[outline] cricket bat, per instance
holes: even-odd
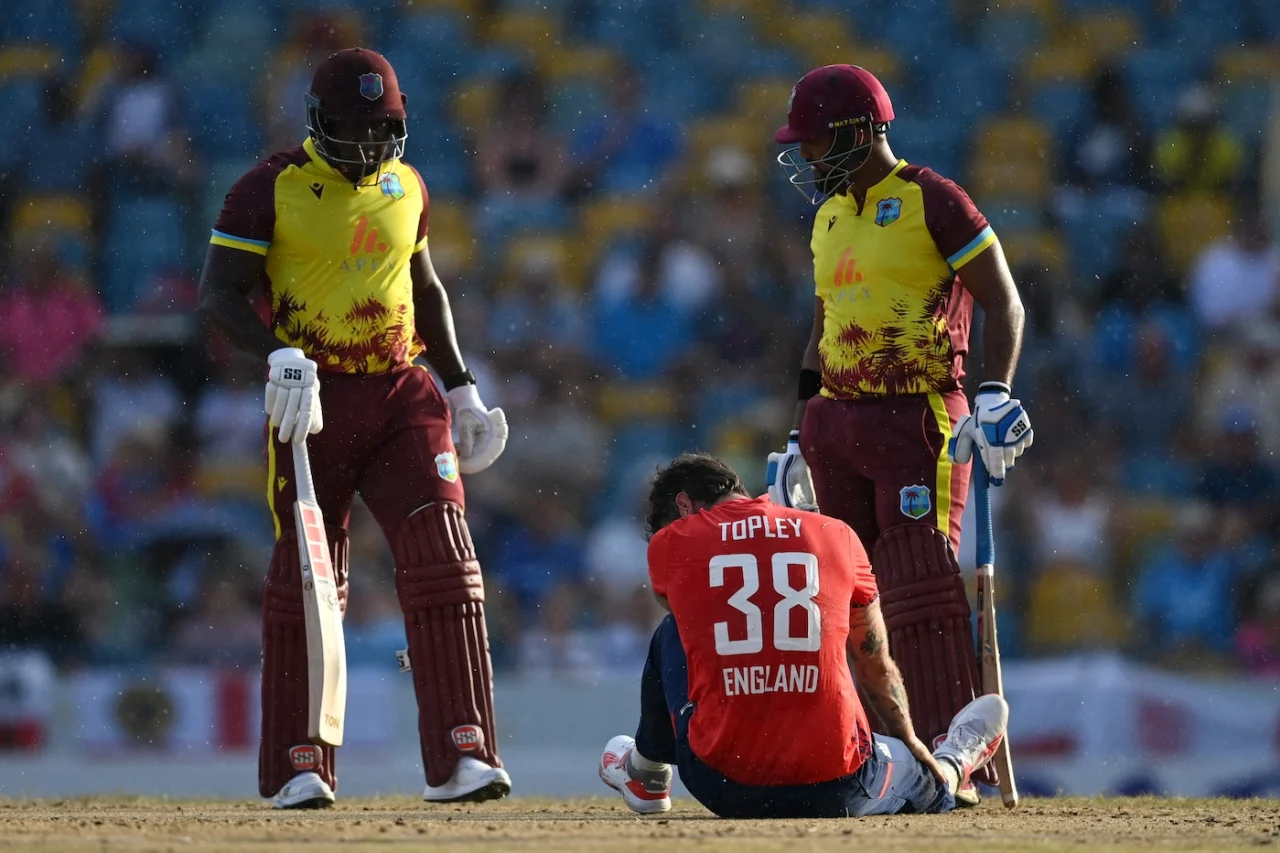
[[[317,500],[305,440],[292,445],[297,496],[294,509],[301,568],[308,667],[308,736],[313,742],[334,747],[341,746],[343,740],[347,686],[347,675],[344,637],[337,585],[322,515]]]
[[[979,659],[983,692],[1003,696],[1003,691],[994,594],[995,548],[988,475],[980,455],[974,450],[972,475],[975,480],[977,539],[976,543]],[[1009,739],[1007,734],[991,760],[999,778],[999,789],[1004,805],[1008,808],[1016,807],[1019,799],[1011,760]]]

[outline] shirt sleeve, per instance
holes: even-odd
[[[211,235],[210,244],[242,250],[265,256],[270,246],[275,222],[275,182],[280,170],[275,164],[269,162],[258,165],[243,176],[228,193]]]
[[[427,188],[419,172],[414,167],[409,166],[416,178],[421,189],[422,203],[422,209],[419,220],[413,254],[425,249],[428,243],[429,213],[429,196]]]
[[[952,269],[957,271],[997,241],[993,229],[965,191],[952,181],[935,174],[929,174],[929,178],[920,182],[924,201],[926,225],[939,251]]]
[[[667,597],[667,583],[668,567],[667,554],[669,549],[667,536],[665,530],[657,533],[650,541],[648,548],[648,561],[651,590],[657,595]]]
[[[866,607],[879,597],[878,587],[865,549],[856,533],[846,525],[845,529],[849,541],[848,553],[853,573],[853,590],[851,598],[851,606]]]

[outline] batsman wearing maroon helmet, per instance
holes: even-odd
[[[259,790],[280,809],[331,805],[337,783],[334,748],[308,742],[308,666],[298,545],[292,513],[296,494],[290,442],[306,442],[342,602],[347,590],[347,526],[353,497],[359,492],[391,545],[413,670],[428,802],[477,801],[505,797],[512,785],[498,758],[481,572],[464,516],[464,490],[459,476],[487,469],[503,451],[509,433],[502,409],[486,409],[458,350],[449,301],[427,251],[429,198],[419,173],[402,159],[407,137],[405,101],[390,63],[374,51],[356,48],[337,52],[317,67],[307,98],[308,137],[301,146],[275,154],[245,174],[230,190],[213,232],[200,284],[200,312],[239,348],[264,360],[267,366],[268,498],[275,522],[276,544],[263,590],[263,671]],[[261,286],[272,306],[269,327],[257,316],[248,299]],[[443,379],[443,394],[418,357],[424,357]]]
[[[772,499],[791,507],[816,508],[849,524],[870,550],[893,655],[902,670],[917,732],[926,740],[944,735],[951,718],[980,692],[967,598],[956,559],[971,458],[976,448],[997,486],[1033,438],[1028,416],[1010,391],[1022,339],[1023,308],[995,233],[962,188],[934,172],[895,157],[887,135],[895,114],[887,92],[873,73],[852,65],[830,65],[810,71],[793,89],[785,125],[776,131],[775,140],[789,147],[777,157],[793,185],[818,208],[811,235],[816,290],[814,321],[799,376],[799,402],[786,452],[770,455],[768,477]],[[975,298],[984,311],[985,376],[971,414],[961,385]],[[960,798],[977,801],[972,789]]]

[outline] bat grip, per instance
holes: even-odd
[[[305,440],[291,443],[294,463],[297,498],[300,501],[319,505],[316,498],[314,483]]]
[[[975,451],[972,463],[972,475],[975,485],[975,509],[977,530],[976,553],[976,561],[979,567],[988,566],[993,568],[995,561],[995,546],[990,494],[990,484],[988,474],[980,454]]]

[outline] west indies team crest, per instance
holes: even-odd
[[[446,481],[452,483],[457,481],[459,477],[456,455],[453,452],[447,451],[436,455],[435,460],[438,475]]]
[[[878,226],[886,227],[899,219],[901,212],[902,201],[898,198],[886,198],[881,200],[877,204],[875,222]]]
[[[402,199],[405,195],[405,191],[398,175],[394,173],[387,173],[380,178],[380,186],[383,194],[395,200]]]
[[[918,520],[928,515],[932,509],[931,494],[929,487],[921,485],[904,486],[900,491],[900,511],[907,517]]]
[[[382,97],[384,90],[384,85],[382,76],[377,73],[365,73],[360,76],[359,81],[359,91],[362,96],[368,100],[375,101]]]

